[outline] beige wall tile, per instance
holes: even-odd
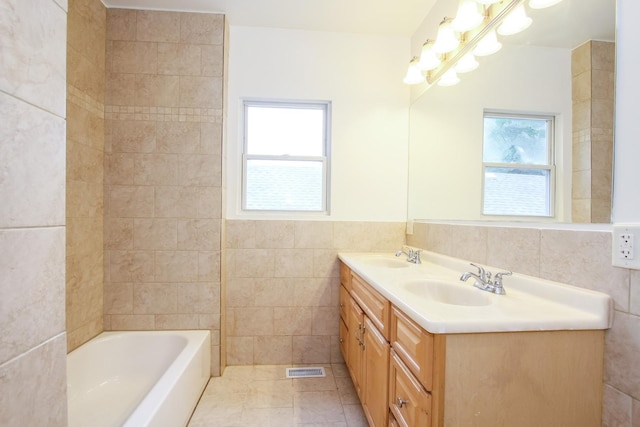
[[[253,281],[253,303],[252,305],[264,307],[285,307],[293,305],[293,298],[294,290],[296,285],[297,279],[289,279],[285,278],[281,279],[263,278]]]
[[[275,255],[273,251],[264,249],[241,249],[234,251],[235,255],[235,267],[234,265],[235,277],[243,278],[241,277],[249,278],[274,277],[275,267]]]
[[[155,278],[155,266],[154,253],[146,251],[114,251],[108,251],[109,269],[109,280],[112,282],[152,282]]]
[[[249,249],[256,248],[256,221],[233,220],[235,221],[225,221],[226,227],[226,237],[225,235],[226,248]]]
[[[181,76],[179,79],[179,103],[180,107],[206,108],[209,109],[222,109],[223,79],[218,77]]]
[[[0,92],[0,114],[3,118],[4,125],[0,128],[0,138],[3,142],[0,146],[0,173],[3,177],[0,187],[0,227],[11,227],[45,225],[64,225],[65,199],[65,171],[59,166],[65,164],[65,120],[54,116]]]
[[[112,151],[115,153],[149,153],[155,151],[156,147],[156,138],[155,123],[148,121],[112,121]]]
[[[136,30],[137,40],[144,41],[171,42],[180,42],[180,14],[173,12],[152,11],[144,10],[137,10]]]
[[[155,330],[155,315],[110,315],[110,329],[118,331],[119,330],[125,331],[130,330],[134,331],[139,330]]]
[[[178,166],[178,172],[179,176],[178,181],[180,185],[201,186],[215,186],[220,187],[222,183],[222,162],[219,155],[187,154],[179,155]]]
[[[617,309],[627,309],[629,304],[629,270],[612,267],[610,251],[611,243],[611,234],[607,232],[580,232],[556,230],[543,230],[541,236],[540,277],[607,293],[612,296]]]
[[[632,411],[632,422],[631,426],[634,427],[640,427],[640,401],[635,399],[633,400]]]
[[[86,182],[69,180],[67,183],[66,196],[67,213],[68,217],[93,217],[102,216],[103,208],[103,192],[104,188],[102,184],[98,183],[90,183]]]
[[[115,73],[144,74],[155,74],[158,70],[158,44],[149,42],[131,41],[113,41],[111,44],[111,65],[110,72]]]
[[[171,154],[142,154],[134,156],[134,165],[133,180],[135,185],[176,185],[178,182],[178,156]]]
[[[133,314],[133,293],[134,283],[109,283],[104,288],[104,314]]]
[[[159,251],[155,253],[156,270],[155,274],[156,280],[170,282],[192,282],[198,280],[198,253],[194,251]]]
[[[71,141],[67,141],[67,180],[74,180],[103,184],[103,176],[104,154],[103,150],[97,149],[78,143]]]
[[[157,125],[157,142],[158,144],[157,151],[164,153],[196,153],[200,151],[200,131],[201,127],[199,123],[191,122],[159,122]]]
[[[19,0],[7,0],[0,12],[0,33],[4,35],[3,48],[0,53],[0,90],[7,94],[13,95],[60,117],[65,117],[66,106],[64,94],[66,90],[66,26],[67,14],[50,0],[36,0],[27,2]],[[51,135],[60,135],[58,132]]]
[[[206,76],[219,77],[223,77],[224,68],[223,53],[223,46],[219,45],[201,45],[202,59],[202,64],[201,75]]]
[[[230,365],[249,365],[253,364],[253,337],[231,336],[227,338],[227,363]]]
[[[223,45],[224,23],[224,15],[220,14],[184,13],[180,15],[180,41],[184,43]]]
[[[122,186],[111,186],[108,196],[109,198],[109,217],[152,217],[154,212],[154,187]]]
[[[328,249],[333,248],[333,226],[332,222],[306,221],[295,221],[294,224],[295,248]]]
[[[640,399],[640,360],[637,356],[640,352],[640,335],[636,332],[640,330],[640,318],[616,310],[613,326],[607,333],[605,337],[605,382],[616,389],[635,399]]]
[[[312,335],[313,311],[308,307],[274,307],[274,335],[286,335],[290,336],[297,335],[304,335],[308,336]]]
[[[226,296],[226,302],[227,307],[246,307],[254,305],[254,290],[253,292],[254,283],[262,279],[244,278],[233,278],[227,281]]]
[[[198,281],[204,281],[213,282],[219,284],[221,283],[221,253],[218,251],[207,252],[209,251],[198,251]]]
[[[178,220],[178,249],[185,250],[208,250],[215,251],[220,250],[220,234],[221,232],[220,221],[215,219],[193,219],[189,220]]]
[[[104,222],[104,245],[105,249],[109,249],[128,250],[133,249],[133,219],[129,218],[107,218]]]
[[[107,72],[105,78],[105,105],[133,105],[135,98],[135,74],[116,74],[118,73]]]
[[[277,255],[275,258],[275,266],[274,275],[277,277],[293,277],[306,278],[313,277],[314,273],[314,251],[311,249],[283,249],[277,251]]]
[[[199,192],[197,188],[180,186],[172,186],[168,187],[155,187],[155,217],[190,218],[197,217],[200,200],[198,198]]]
[[[104,151],[105,122],[102,114],[93,110],[89,110],[85,107],[79,105],[71,98],[67,104],[67,120],[66,125],[67,137],[67,141],[72,141],[100,151]]]
[[[135,283],[133,289],[133,294],[134,314],[168,314],[177,312],[177,285],[174,283]]]
[[[615,71],[615,42],[591,41],[592,51],[592,65],[594,70],[600,70]]]
[[[317,306],[329,306],[334,304],[337,305],[337,299],[334,301],[332,297],[333,293],[332,288],[339,286],[339,279],[335,278],[315,278],[313,279],[309,279],[299,280],[296,285],[294,293],[294,304],[297,306],[304,306],[308,307]]]
[[[180,78],[176,76],[145,74],[135,74],[135,106],[142,106],[179,107],[179,90]]]
[[[20,355],[52,337],[64,332],[65,328],[64,310],[65,298],[65,253],[64,249],[65,239],[65,227],[49,227],[28,229],[0,230],[0,258],[2,262],[3,279],[0,288],[2,294],[3,314],[0,318],[0,330],[12,332],[0,335],[0,364]]]
[[[293,363],[326,363],[326,361],[330,360],[330,336],[293,336]]]
[[[177,249],[177,224],[176,220],[170,219],[148,219],[134,219],[133,228],[133,233],[134,249],[165,250]]]
[[[616,426],[632,426],[632,398],[605,384],[604,388],[603,399],[603,412],[602,425],[603,427]]]
[[[337,250],[314,249],[313,254],[313,276],[317,278],[326,277],[339,277],[339,264],[337,256],[338,254]]]
[[[197,76],[202,74],[202,49],[199,45],[167,43],[159,43],[157,49],[158,68],[157,70],[159,74],[178,75],[193,75]]]
[[[134,155],[130,153],[118,153],[114,154],[105,154],[104,174],[105,184],[134,185]]]
[[[630,270],[630,304],[629,313],[636,315],[640,315],[640,271],[634,270]]]
[[[290,336],[264,337],[259,336],[254,338],[254,364],[292,364],[292,339]]]
[[[185,313],[199,314],[220,313],[220,288],[213,283],[182,283],[178,285],[178,312]]]
[[[339,328],[340,317],[338,308],[337,307],[313,307],[312,310],[313,315],[312,328],[312,335],[326,335],[331,336],[335,335]]]
[[[571,62],[572,66],[572,76],[574,76],[585,72],[591,69],[591,42],[587,42],[575,48],[572,52]]]
[[[107,11],[107,27],[106,36],[107,40],[128,40],[133,41],[136,37],[136,11],[128,9],[119,9],[109,8]]]
[[[200,143],[199,152],[210,154],[218,154],[222,152],[222,128],[220,123],[206,123],[200,123]]]
[[[0,425],[7,426],[34,426],[38,425],[59,426],[67,426],[66,387],[66,334],[61,334],[6,364],[0,364],[0,405],[3,409],[0,413]]]
[[[516,271],[523,274],[538,276],[540,269],[540,231],[538,230],[515,228],[496,228],[492,227],[487,230],[487,264],[506,270]],[[508,277],[505,281],[505,287],[508,281]]]
[[[198,315],[194,314],[160,314],[155,316],[155,330],[195,330],[200,329]]]

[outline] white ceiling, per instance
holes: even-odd
[[[158,10],[188,11],[225,13],[231,25],[270,27],[306,30],[404,36],[409,37],[413,34],[436,0],[102,0],[107,7]]]

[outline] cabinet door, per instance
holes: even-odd
[[[356,275],[352,273],[351,282],[351,294],[384,337],[388,340],[389,336],[390,303],[387,299],[362,279]]]
[[[363,312],[354,300],[350,297],[349,302],[349,319],[347,323],[347,328],[349,329],[347,354],[348,356],[347,362],[354,386],[358,395],[362,402],[362,366],[363,358],[362,329],[364,326],[363,322],[364,316]]]
[[[386,427],[388,420],[388,383],[389,361],[390,348],[389,344],[366,315],[364,321],[363,344],[364,342],[363,383],[363,409],[371,427]]]
[[[390,326],[391,344],[397,354],[416,377],[428,391],[433,391],[433,368],[434,336],[424,330],[417,324],[395,307],[392,307]]]
[[[342,319],[346,322],[348,322],[348,316],[350,295],[347,289],[342,285],[340,286],[339,301],[339,305],[340,315]]]
[[[348,360],[348,352],[349,346],[348,344],[349,340],[349,336],[348,329],[344,320],[341,317],[339,328],[339,338],[340,348],[345,364]]]
[[[404,427],[431,427],[431,395],[423,388],[396,354],[392,350],[391,355],[389,386],[389,407],[399,424]]]
[[[345,287],[347,291],[351,291],[351,271],[348,266],[341,262],[340,263],[340,280],[341,284]]]

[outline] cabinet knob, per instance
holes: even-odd
[[[339,343],[343,343],[344,341],[343,337],[342,339],[341,337],[339,340]]]
[[[403,399],[399,397],[397,399],[397,405],[401,408],[408,403],[408,400]]]

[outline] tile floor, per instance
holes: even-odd
[[[305,378],[287,379],[285,369],[291,366],[279,365],[228,366],[221,377],[215,377],[210,380],[187,427],[225,427],[270,426],[278,427],[297,426],[369,427],[347,370],[344,364],[314,365],[325,367],[326,378]]]

